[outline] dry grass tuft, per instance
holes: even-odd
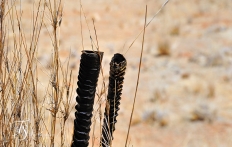
[[[167,41],[162,41],[158,42],[158,49],[157,47],[158,51],[157,56],[170,56],[171,55],[171,51],[169,42],[166,40]]]
[[[69,62],[65,65],[61,65],[59,55],[59,30],[62,20],[62,2],[50,1],[48,2],[41,0],[34,2],[32,13],[31,32],[30,36],[24,32],[24,28],[23,23],[24,19],[21,3],[20,7],[16,6],[16,2],[1,0],[0,23],[0,81],[1,85],[0,98],[0,133],[0,146],[29,146],[55,146],[55,141],[57,126],[57,124],[60,124],[60,141],[58,144],[61,146],[67,146],[65,134],[65,125],[73,106],[71,105],[72,91],[72,72],[68,67]],[[40,64],[38,60],[38,43],[40,38],[41,30],[48,27],[45,23],[45,15],[51,18],[53,30],[51,33],[49,32],[53,46],[53,60],[50,69],[45,68],[41,70],[51,78],[45,85],[40,81],[40,75],[41,69],[38,68]],[[40,93],[42,87],[44,93]]]

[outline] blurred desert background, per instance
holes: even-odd
[[[146,29],[144,47],[138,91],[129,139],[129,147],[231,147],[232,143],[232,28],[232,0],[170,0],[160,13],[156,16]],[[103,78],[108,85],[109,65],[110,61],[114,53],[122,53],[127,59],[127,66],[118,120],[114,134],[113,147],[120,147],[125,146],[125,143],[135,90],[141,49],[142,45],[142,33],[129,50],[127,50],[136,37],[143,29],[146,4],[148,9],[147,21],[150,21],[166,0],[82,0],[82,6],[86,17],[86,21],[83,12],[81,16],[82,28],[80,24],[80,1],[76,0],[62,0],[64,5],[61,25],[59,29],[59,35],[60,41],[59,54],[61,58],[61,63],[66,63],[70,56],[70,63],[69,68],[73,69],[73,77],[74,81],[73,88],[77,88],[76,82],[78,74],[82,46],[81,27],[82,29],[84,49],[92,50],[90,35],[96,44],[94,27],[92,21],[94,18],[100,51],[104,51],[104,55],[102,63],[104,71],[104,78],[100,76],[98,89],[101,89],[101,83]],[[44,24],[48,27],[42,26],[38,46],[38,72],[39,92],[42,96],[45,90],[42,85],[46,85],[50,78],[49,73],[49,65],[51,61],[52,43],[48,32],[52,29],[49,23],[49,17],[45,14]],[[17,9],[22,9],[22,29],[26,37],[30,38],[32,14],[34,4],[33,0],[21,0],[16,2]],[[66,134],[70,141],[72,135],[74,115],[74,108],[68,120],[68,126]],[[95,116],[96,126],[99,126],[99,120],[98,113],[95,109],[96,118]],[[99,136],[96,135],[94,145],[99,147]],[[73,95],[73,104],[75,104],[75,89]],[[102,110],[104,110],[104,96],[102,102]],[[13,48],[13,44],[9,44],[8,49]],[[89,143],[92,147],[92,136]],[[95,134],[100,131],[97,127]],[[14,36],[9,34],[9,39]]]

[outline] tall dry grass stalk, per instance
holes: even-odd
[[[52,35],[53,40],[52,45],[53,43],[53,59],[51,75],[51,82],[50,80],[52,87],[52,95],[51,106],[50,110],[52,118],[51,121],[51,140],[50,146],[53,147],[54,147],[54,142],[56,130],[56,120],[58,111],[62,100],[63,90],[60,86],[59,67],[60,66],[59,59],[59,43],[58,28],[60,27],[62,19],[62,6],[61,1],[58,1],[54,0],[52,4],[51,0],[47,6],[50,13],[52,27],[53,29],[53,37]]]
[[[6,1],[4,0],[2,0],[0,4],[0,64],[1,62],[0,67],[0,75],[2,75],[2,65],[3,51],[5,36],[4,31],[5,33],[4,28],[4,24],[3,26],[4,22],[5,8],[6,3],[5,5]]]
[[[138,88],[140,76],[140,72],[142,61],[143,52],[144,46],[145,34],[147,18],[147,7],[146,5],[145,18],[144,27],[143,34],[142,47],[140,55],[139,67],[137,79],[136,88],[133,102],[131,116],[130,115],[130,120],[129,124],[128,129],[126,140],[125,147],[127,147],[129,134],[132,120],[134,110],[135,106],[136,99]]]
[[[5,0],[2,0],[0,4],[0,87],[1,97],[5,97],[4,96],[3,87],[3,82],[2,84],[3,78],[3,67],[2,69],[3,63],[4,44],[5,40],[4,38],[5,34],[4,27],[3,23],[4,25],[4,20],[3,18],[5,14],[5,7],[6,3]],[[0,138],[0,143],[3,144],[4,137],[3,136],[5,132],[4,126],[5,122],[4,115],[5,117],[5,113],[3,109],[4,108],[6,107],[6,103],[4,99],[2,98],[0,100],[1,104],[2,110],[0,107],[1,112],[0,113],[0,133],[1,131]]]

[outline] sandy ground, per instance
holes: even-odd
[[[137,147],[231,147],[232,145],[232,72],[232,20],[231,16],[232,12],[232,4],[231,0],[194,0],[190,1],[176,0],[171,0],[165,8],[150,24],[146,30],[143,59],[141,70],[138,92],[129,140],[130,146]],[[92,49],[88,25],[92,36],[96,44],[92,22],[92,17],[95,22],[100,50],[104,52],[103,64],[106,83],[108,77],[109,63],[114,53],[120,52],[125,56],[128,62],[118,121],[115,132],[113,146],[118,147],[124,146],[132,105],[137,77],[140,54],[142,43],[142,34],[136,41],[132,47],[126,52],[131,43],[142,30],[144,22],[145,7],[148,6],[148,20],[149,22],[165,1],[166,0],[113,0],[109,1],[103,0],[83,0],[82,3],[87,21],[87,25],[82,15],[82,26],[84,45],[84,49]],[[60,32],[60,55],[63,62],[68,58],[70,49],[72,54],[70,64],[73,69],[74,78],[77,78],[80,57],[82,48],[80,20],[80,5],[78,0],[65,0],[62,22]],[[43,67],[46,67],[51,57],[45,53],[50,52],[52,47],[47,31],[52,29],[43,27],[41,33],[38,56]],[[32,9],[30,0],[23,3],[24,15],[23,25],[25,32],[29,34],[28,21],[31,17],[30,13]],[[40,81],[43,83],[50,78],[41,73]],[[72,114],[70,121],[70,127],[74,119]]]

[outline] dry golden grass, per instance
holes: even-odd
[[[34,2],[33,7],[31,26],[32,31],[29,38],[24,32],[24,28],[22,24],[23,15],[23,11],[20,4],[16,1],[12,2],[13,1],[2,0],[1,3],[0,22],[1,20],[0,51],[1,56],[0,63],[0,80],[1,84],[0,103],[0,127],[0,142],[1,146],[55,146],[55,144],[59,144],[59,146],[68,146],[65,135],[65,125],[73,106],[71,103],[72,93],[71,81],[72,83],[72,72],[68,67],[69,61],[65,65],[61,65],[59,55],[59,30],[62,20],[62,5],[61,1],[47,2],[41,0]],[[52,27],[52,31],[49,32],[51,41],[53,45],[52,55],[52,63],[47,71],[42,72],[48,72],[49,81],[43,86],[39,79],[40,78],[38,66],[38,44],[42,27],[50,27],[45,24],[45,15],[47,16]],[[59,137],[60,143],[55,143],[55,137],[58,133],[56,131],[59,123]],[[39,90],[42,86],[45,90],[41,94]]]

